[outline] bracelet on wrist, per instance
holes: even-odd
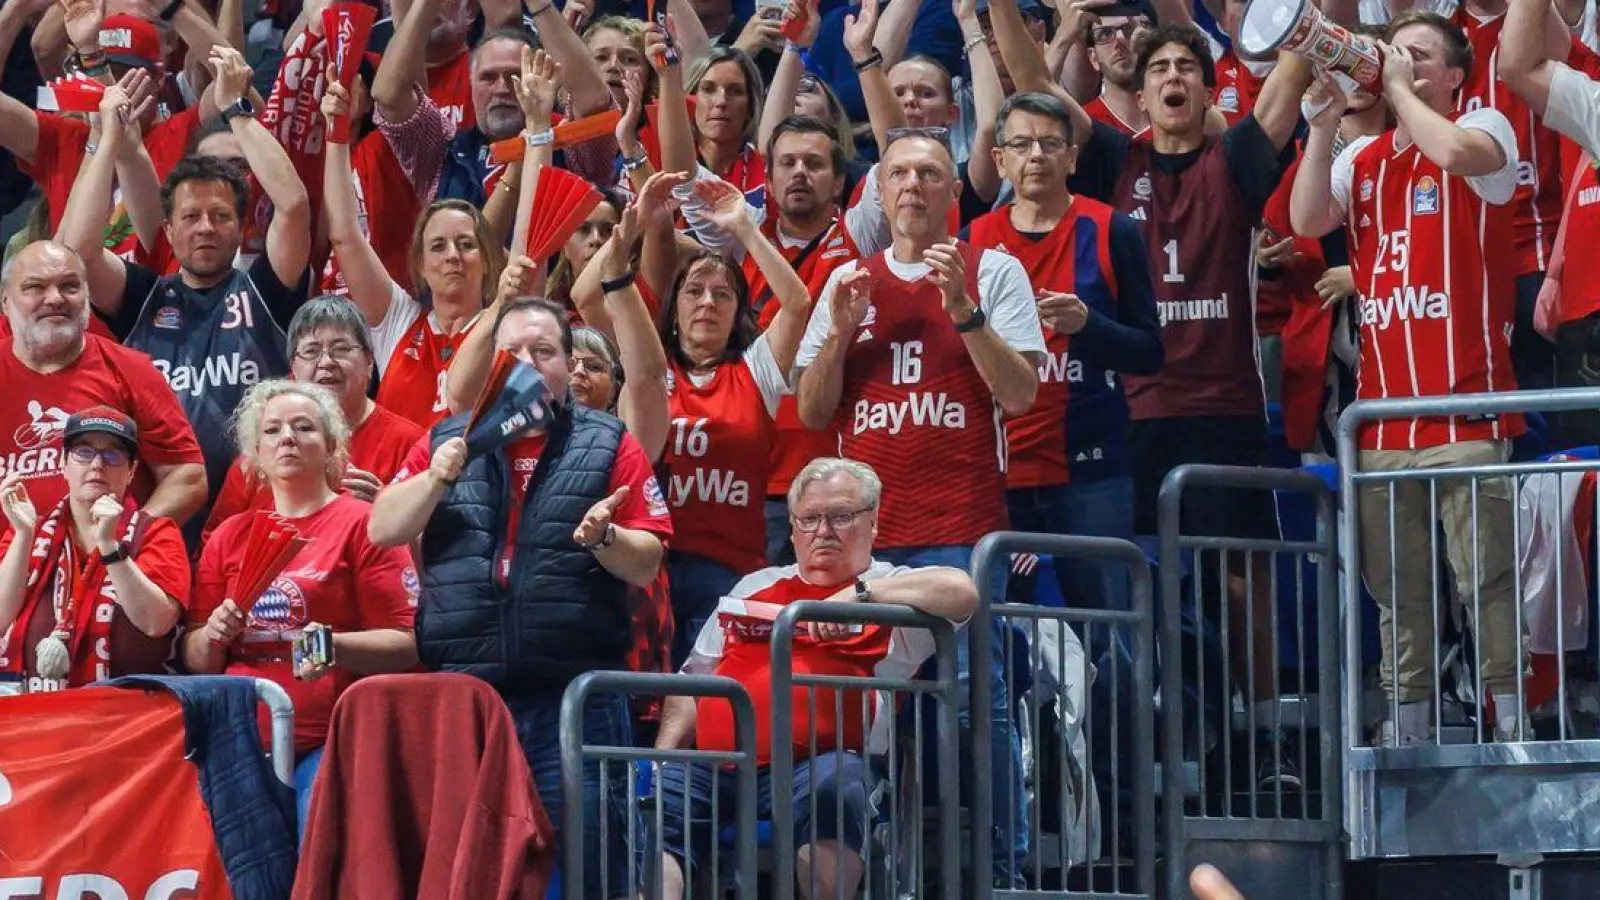
[[[630,271],[612,279],[602,279],[600,286],[603,294],[608,294],[623,290],[633,285],[636,278],[636,272]]]
[[[554,3],[550,2],[535,10],[529,11],[530,18],[537,18],[546,12],[550,11],[553,7]]]
[[[802,55],[809,51],[810,47],[802,45],[793,41],[785,41],[785,51],[794,53],[798,55]]]
[[[963,55],[970,55],[975,48],[987,42],[987,38],[980,33],[966,40],[963,46]]]
[[[92,156],[98,151],[98,143],[94,141],[87,141],[84,147],[85,156]]]
[[[526,144],[530,148],[534,147],[547,146],[553,144],[555,138],[553,129],[547,128],[538,132],[534,132],[527,130],[523,130],[523,137]]]
[[[646,166],[649,162],[648,154],[642,151],[635,156],[625,156],[622,161],[623,171],[630,172],[634,172]]]
[[[158,13],[158,17],[161,21],[170,22],[176,15],[182,7],[183,0],[172,0]]]
[[[883,60],[883,56],[880,50],[874,47],[869,55],[864,59],[860,61],[853,61],[853,68],[858,73],[862,73],[874,67],[882,65]]]

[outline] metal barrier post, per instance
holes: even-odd
[[[1164,480],[1159,495],[1160,555],[1163,600],[1162,645],[1163,780],[1166,890],[1170,898],[1187,897],[1190,841],[1306,844],[1322,846],[1323,899],[1338,900],[1343,894],[1342,780],[1340,742],[1337,584],[1334,580],[1335,549],[1332,496],[1317,476],[1299,470],[1189,465],[1172,470]],[[1221,620],[1224,661],[1228,659],[1229,552],[1245,562],[1245,607],[1248,679],[1255,676],[1256,619],[1253,564],[1261,553],[1269,559],[1273,626],[1277,626],[1276,557],[1287,554],[1296,565],[1296,586],[1303,588],[1299,566],[1302,557],[1317,561],[1318,614],[1316,646],[1319,650],[1316,722],[1321,801],[1316,816],[1305,772],[1297,789],[1276,784],[1276,815],[1262,815],[1258,785],[1251,781],[1246,813],[1235,812],[1235,791],[1231,779],[1234,720],[1232,692],[1223,691],[1226,701],[1217,728],[1225,766],[1221,810],[1213,815],[1206,775],[1205,671],[1204,642],[1195,638],[1201,696],[1197,726],[1200,816],[1186,813],[1185,706],[1182,620],[1184,555],[1195,552],[1196,595],[1204,573],[1204,552],[1215,551],[1219,562],[1218,585],[1224,610]],[[1192,489],[1220,489],[1297,493],[1311,497],[1316,511],[1316,535],[1312,541],[1184,535],[1181,528],[1184,493]],[[1298,792],[1300,816],[1286,815],[1283,798]],[[1268,648],[1278,672],[1278,629],[1273,627]],[[1302,734],[1309,730],[1304,695],[1297,698]],[[1255,731],[1257,713],[1246,703],[1245,719]],[[1284,697],[1275,686],[1275,704],[1280,723]],[[1246,683],[1245,698],[1257,696]]]
[[[746,691],[736,680],[719,676],[673,675],[616,671],[592,671],[579,676],[565,689],[560,714],[560,733],[564,809],[562,878],[566,900],[584,900],[584,839],[583,766],[585,759],[658,762],[719,763],[736,768],[737,782],[735,851],[738,869],[737,896],[742,900],[757,898],[756,805],[757,798],[756,727],[754,708]],[[595,694],[622,694],[667,697],[707,697],[727,699],[733,711],[736,751],[724,752],[589,745],[583,740],[584,711],[590,697]],[[628,848],[630,868],[635,862],[632,846]]]
[[[274,773],[281,782],[290,788],[294,787],[295,754],[293,748],[293,726],[294,710],[292,701],[284,688],[272,681],[256,677],[254,684],[258,699],[269,708],[271,723],[271,756]]]
[[[959,743],[958,690],[955,626],[947,620],[905,606],[890,604],[847,604],[800,600],[786,605],[774,621],[771,646],[772,724],[771,758],[773,822],[774,880],[779,900],[792,900],[795,892],[794,775],[793,695],[796,689],[824,687],[865,692],[898,692],[913,695],[931,695],[940,702],[936,726],[937,762],[941,775],[938,826],[940,848],[939,871],[942,896],[955,900],[961,896],[959,822]],[[804,622],[856,624],[929,631],[935,643],[936,677],[933,681],[891,678],[794,674],[792,649],[797,626]],[[877,714],[894,717],[892,704]],[[889,746],[891,767],[896,748]]]
[[[1087,891],[1047,890],[1036,884],[1032,890],[1005,890],[1005,897],[1155,897],[1155,775],[1153,598],[1149,566],[1142,550],[1128,541],[1109,538],[1007,532],[987,534],[975,547],[971,565],[980,600],[979,609],[968,627],[973,672],[969,685],[971,755],[974,761],[975,805],[971,811],[974,896],[987,899],[999,893],[993,888],[990,832],[993,826],[992,781],[994,768],[990,748],[990,680],[979,662],[991,659],[995,617],[1016,617],[1034,621],[1055,620],[1063,624],[1104,625],[1110,630],[1114,647],[1118,629],[1126,629],[1132,638],[1133,695],[1137,706],[1132,712],[1134,845],[1134,891],[1123,892],[1116,860],[1112,860],[1111,891],[1098,890],[1091,872]],[[1045,608],[1032,605],[995,603],[996,573],[1008,570],[1011,554],[1030,553],[1064,559],[1095,560],[1122,564],[1129,573],[1131,610],[1125,611]],[[1117,712],[1112,710],[1112,742],[1115,747]]]

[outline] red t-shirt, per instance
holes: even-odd
[[[1213,103],[1223,115],[1227,125],[1231,127],[1252,113],[1266,76],[1256,76],[1231,49],[1217,60],[1216,71],[1216,84],[1213,90]]]
[[[130,674],[160,674],[172,651],[171,634],[152,638],[139,631],[117,605],[112,613],[109,648],[96,646],[86,638],[75,641],[72,668],[74,675],[93,660],[95,681]],[[190,560],[180,530],[170,518],[150,517],[131,557],[135,565],[155,586],[181,607],[188,603],[191,586]],[[20,654],[23,672],[29,676],[23,690],[30,692],[82,686],[92,682],[71,676],[67,685],[36,678],[35,648],[56,626],[56,612],[47,598],[30,616],[26,636],[0,632],[0,671],[9,670]],[[110,577],[103,579],[100,596],[114,604],[116,592]],[[97,553],[92,551],[76,554],[79,576]],[[7,553],[15,533],[0,534],[0,559]],[[50,512],[41,510],[39,515],[47,516]]]
[[[1109,106],[1102,95],[1096,97],[1083,107],[1084,112],[1093,120],[1100,122],[1130,136],[1137,136],[1148,131],[1148,126],[1136,130],[1128,123],[1122,120]]]
[[[375,405],[371,413],[351,435],[348,454],[350,466],[373,474],[381,484],[387,484],[399,469],[411,447],[426,432],[421,427],[388,411],[381,406]],[[201,536],[202,543],[208,541],[213,531],[231,517],[245,511],[271,508],[273,501],[272,491],[262,481],[247,479],[242,460],[230,468]]]
[[[17,159],[18,168],[37,182],[47,201],[52,233],[59,228],[71,190],[80,170],[90,133],[88,122],[57,114],[37,112],[38,142],[32,163]],[[157,179],[164,179],[173,167],[184,155],[199,123],[198,109],[189,109],[152,125],[144,139],[144,145],[151,159]],[[137,260],[138,240],[125,211],[118,201],[105,233],[105,246],[125,260]]]
[[[128,494],[141,505],[155,487],[151,465],[204,464],[192,427],[168,384],[147,356],[100,337],[87,335],[82,355],[60,372],[44,375],[25,367],[7,345],[0,354],[0,444],[0,471],[19,471],[36,510],[46,516],[67,493],[62,470],[62,433],[71,414],[96,405],[106,405],[129,414],[138,429],[140,467]],[[9,524],[0,524],[0,531],[9,531]]]
[[[428,67],[427,72],[429,96],[439,108],[446,121],[454,124],[458,134],[476,127],[475,113],[471,93],[471,76],[470,53],[463,52],[449,61]]]
[[[612,493],[624,486],[631,488],[612,519],[615,526],[651,532],[666,542],[673,534],[673,524],[662,492],[649,459],[635,438],[630,433],[623,433],[612,468],[609,489]],[[509,485],[511,496],[506,537],[498,567],[498,576],[503,584],[509,573],[511,555],[520,521],[523,502],[545,444],[545,435],[541,433],[512,442],[504,451],[512,474]],[[431,435],[425,434],[412,447],[394,480],[403,481],[426,471],[432,462]]]
[[[309,542],[287,565],[251,610],[246,630],[229,648],[226,674],[266,678],[284,687],[293,701],[296,752],[307,752],[325,742],[332,708],[337,697],[356,677],[340,667],[313,682],[295,680],[292,669],[292,642],[311,622],[329,626],[335,633],[376,629],[411,629],[420,584],[407,547],[382,548],[372,544],[367,535],[372,505],[354,498],[340,495],[316,513],[290,521]],[[253,511],[225,521],[203,549],[188,620],[203,624],[231,593],[247,548],[246,539],[256,515]]]

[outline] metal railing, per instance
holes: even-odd
[[[255,678],[254,683],[258,699],[268,708],[271,722],[271,733],[270,756],[275,776],[286,786],[293,788],[295,763],[293,722],[294,714],[293,703],[285,689],[275,682],[261,678]]]
[[[1600,468],[1596,459],[1510,459],[1511,441],[1460,441],[1411,450],[1373,451],[1359,447],[1364,431],[1380,421],[1417,420],[1481,435],[1487,421],[1506,423],[1512,414],[1588,412],[1600,406],[1600,388],[1359,401],[1345,410],[1338,425],[1343,596],[1346,619],[1344,716],[1346,772],[1351,795],[1346,815],[1353,858],[1600,851],[1600,733],[1593,707],[1599,694],[1592,627],[1600,612],[1600,593],[1581,582],[1600,527],[1600,511],[1570,512],[1583,481]],[[1377,614],[1382,648],[1375,677],[1358,641],[1363,617]]]
[[[821,830],[832,824],[835,836],[855,830],[867,833],[859,854],[861,897],[960,897],[958,684],[955,627],[951,622],[902,605],[800,601],[786,605],[774,621],[771,646],[773,887],[779,900],[789,900],[795,894],[797,850],[818,846]],[[933,678],[918,678],[912,669],[902,677],[867,677],[794,672],[794,645],[798,629],[809,623],[838,623],[866,629],[887,627],[903,634],[890,640],[912,641],[912,632],[926,632],[933,644]],[[921,698],[934,701],[936,816],[937,858],[923,852],[926,826],[925,730]],[[796,752],[804,752],[808,775],[805,844],[797,844],[795,807]],[[842,739],[826,747],[819,745],[817,723],[827,721],[839,738],[858,724],[863,746],[846,748]],[[847,797],[854,790],[874,797],[867,822],[849,822]],[[837,900],[859,895],[846,889],[845,857],[838,853],[832,874]],[[822,760],[834,782],[827,794],[834,809],[824,809],[817,773]],[[794,732],[796,694],[809,712],[805,739]],[[812,864],[807,896],[820,897],[818,865]]]
[[[739,900],[753,900],[758,896],[756,716],[749,695],[737,681],[725,677],[600,671],[583,674],[569,685],[562,700],[560,730],[564,808],[562,884],[566,900],[585,898],[585,842],[584,763],[593,759],[600,767],[602,824],[599,851],[603,860],[621,851],[630,861],[626,894],[609,884],[602,884],[602,897],[659,897],[662,889],[663,823],[665,815],[665,790],[659,777],[663,764],[683,764],[683,833],[691,833],[693,766],[709,766],[713,783],[711,803],[710,863],[704,883],[716,890],[723,882],[721,817],[716,789],[718,770],[732,769],[735,792],[732,841],[733,876]],[[591,696],[610,694],[636,696],[721,698],[731,705],[736,749],[728,752],[588,744],[582,739],[585,707]],[[605,815],[606,804],[616,798],[605,798],[606,767],[617,762],[626,766],[627,832],[616,846],[610,841]],[[693,871],[688,861],[684,865],[684,897],[697,896]],[[651,797],[647,801],[640,787],[639,763],[649,765]],[[643,822],[646,804],[653,813],[653,823]]]
[[[1342,892],[1341,782],[1339,764],[1339,666],[1333,507],[1330,492],[1321,480],[1303,471],[1247,467],[1182,466],[1167,474],[1159,494],[1163,756],[1164,877],[1168,898],[1187,897],[1188,871],[1203,860],[1250,875],[1252,867],[1236,865],[1248,858],[1263,879],[1272,871],[1311,874],[1325,900],[1337,900]],[[1199,490],[1209,502],[1226,502],[1219,489],[1237,498],[1250,491],[1302,495],[1313,504],[1313,533],[1297,539],[1184,534],[1184,504]],[[1240,889],[1249,897],[1272,882],[1253,888],[1248,878]],[[1316,652],[1316,671],[1308,671],[1309,650]]]
[[[1004,532],[984,536],[973,552],[972,570],[981,607],[966,630],[974,673],[969,682],[971,723],[968,739],[975,781],[971,814],[971,873],[975,897],[1155,897],[1154,637],[1151,577],[1145,555],[1131,542],[1107,538]],[[1097,561],[1127,568],[1130,606],[1127,610],[1056,608],[996,601],[1013,553]],[[992,685],[981,662],[993,662],[998,651],[1009,691],[1010,725],[1029,738],[1031,776],[1009,794],[1026,796],[1027,854],[1011,885],[993,885],[993,843],[985,838],[999,828],[1005,847],[1019,846],[1014,824],[994,822],[995,772],[1012,770],[992,758],[990,705]],[[1110,702],[1092,700],[1095,678],[1108,680]],[[1095,669],[1096,657],[1113,660],[1102,672]],[[1006,628],[1003,641],[996,642],[995,628]],[[1045,783],[1044,772],[1054,773],[1053,783]],[[1125,856],[1131,834],[1132,860]]]

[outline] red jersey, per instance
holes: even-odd
[[[1514,275],[1540,273],[1546,269],[1560,220],[1563,197],[1559,134],[1543,125],[1530,106],[1498,79],[1497,67],[1500,36],[1505,20],[1504,14],[1486,22],[1469,13],[1462,2],[1450,20],[1463,29],[1473,49],[1473,67],[1457,98],[1459,114],[1486,107],[1498,109],[1508,120],[1516,137],[1518,158],[1517,189],[1514,200],[1516,263]]]
[[[984,534],[1007,527],[1004,499],[1005,435],[993,397],[943,307],[940,289],[926,276],[905,282],[891,270],[883,253],[860,262],[873,277],[873,297],[845,354],[840,455],[872,464],[884,485],[877,546],[886,548],[975,544]],[[979,292],[978,281],[983,258],[1000,256],[958,243],[967,265],[969,296],[991,301]],[[1000,326],[989,302],[982,303],[993,325]],[[930,461],[937,460],[937,477],[930,478]],[[819,312],[828,301],[818,301]]]
[[[780,398],[776,418],[766,495],[770,497],[785,497],[795,475],[814,458],[837,455],[839,447],[839,434],[836,427],[813,431],[805,427],[798,415],[797,398],[790,392]],[[776,218],[774,209],[762,225],[763,231],[796,270],[813,298],[820,295],[833,271],[846,263],[860,258],[859,251],[840,218],[812,244],[796,247],[786,246],[776,233]],[[763,331],[770,326],[781,306],[770,295],[766,280],[748,254],[744,261],[744,271],[758,316],[758,323]]]
[[[667,541],[673,537],[674,525],[649,459],[632,434],[623,433],[612,468],[609,489],[612,493],[624,486],[631,488],[613,516],[613,523],[619,527],[648,531]],[[545,434],[540,433],[513,442],[503,451],[511,474],[508,486],[511,495],[508,510],[508,526],[498,569],[499,582],[504,585],[509,573],[512,551],[521,519],[521,511],[546,442]],[[411,448],[393,481],[403,481],[427,471],[432,459],[431,435],[425,433]]]
[[[368,539],[370,503],[341,495],[310,516],[289,520],[309,541],[275,579],[249,612],[246,629],[227,650],[226,674],[266,678],[285,688],[294,703],[295,749],[302,754],[325,742],[330,716],[336,697],[356,679],[348,669],[337,668],[315,681],[299,681],[292,676],[292,642],[309,623],[323,624],[338,632],[384,629],[410,630],[421,586],[407,547],[379,548]],[[189,622],[203,623],[232,594],[247,546],[246,538],[257,514],[250,512],[225,521],[202,552],[193,598],[189,605]]]
[[[380,131],[374,130],[361,139],[351,150],[351,166],[357,201],[357,213],[362,233],[366,236],[390,277],[404,290],[412,290],[409,261],[413,230],[421,209],[416,197],[416,188],[405,173],[386,138]],[[336,257],[330,254],[323,272],[321,287],[323,293],[348,294],[348,289],[340,273]]]
[[[477,322],[478,316],[453,334],[444,334],[432,312],[422,310],[415,302],[406,297],[404,308],[397,296],[390,316],[402,315],[409,310],[415,310],[414,317],[397,342],[391,343],[380,338],[375,329],[374,344],[383,360],[376,401],[379,405],[425,429],[430,428],[449,414],[445,384],[449,363]],[[386,346],[392,347],[387,356],[383,355]],[[387,318],[380,329],[389,324]]]
[[[471,94],[471,54],[464,51],[449,61],[427,67],[428,95],[439,108],[447,123],[453,124],[457,134],[476,128],[475,111]]]
[[[768,395],[775,399],[782,390],[782,377],[762,337],[737,360],[721,363],[704,384],[697,385],[675,361],[669,363],[668,394],[671,429],[661,458],[670,473],[669,498],[673,512],[674,549],[711,558],[743,575],[761,567],[765,560],[765,525],[764,506],[774,440],[773,416],[767,404]]]
[[[1110,246],[1112,209],[1106,204],[1078,195],[1064,216],[1044,239],[1035,241],[1017,231],[1011,221],[1009,205],[980,217],[971,224],[969,234],[974,247],[1012,254],[1022,263],[1035,290],[1079,293],[1078,255],[1082,251],[1078,223],[1087,219],[1094,231],[1094,250],[1100,270],[1114,295],[1116,288]],[[1066,425],[1070,386],[1069,336],[1045,327],[1046,359],[1039,367],[1039,388],[1032,408],[1024,415],[1005,422],[1009,455],[1005,486],[1015,488],[1067,484],[1069,477]]]
[[[205,462],[193,431],[170,386],[147,356],[104,338],[86,334],[83,352],[72,364],[53,374],[41,374],[23,365],[7,345],[0,355],[0,433],[0,471],[20,473],[36,510],[46,516],[67,493],[63,472],[62,434],[69,416],[94,405],[106,405],[129,414],[138,429],[140,467],[130,488],[130,496],[141,505],[155,485],[151,467]],[[0,530],[9,531],[9,524],[0,524]]]
[[[373,410],[350,436],[348,454],[350,466],[373,474],[381,484],[388,484],[402,465],[411,448],[427,432],[420,426],[375,404]],[[270,509],[273,504],[272,492],[264,482],[246,476],[243,460],[230,467],[201,536],[202,542],[207,541],[213,531],[229,518],[247,510]]]
[[[1257,76],[1230,48],[1216,61],[1216,82],[1213,92],[1213,103],[1223,115],[1227,125],[1231,126],[1252,113],[1265,80],[1265,75]]]
[[[732,677],[747,689],[756,715],[757,764],[771,763],[772,680],[770,674],[772,624],[782,607],[799,600],[822,600],[853,584],[853,580],[836,585],[817,585],[806,582],[794,566],[761,570],[740,581],[729,596],[719,601],[717,615],[708,622],[683,670],[688,672]],[[932,653],[932,642],[926,631],[867,625],[845,639],[818,643],[805,630],[796,631],[792,654],[793,674],[901,679],[910,677]],[[838,694],[831,688],[794,688],[792,699],[793,749],[797,760],[837,749],[886,751],[887,717],[894,714],[873,693],[850,690]],[[697,746],[703,750],[731,751],[736,749],[732,712],[727,700],[711,699],[698,701],[695,732]],[[910,571],[876,561],[859,577],[875,579]]]
[[[1590,158],[1588,163],[1582,167],[1576,190],[1566,211],[1567,221],[1566,263],[1561,275],[1561,301],[1556,324],[1567,324],[1600,312],[1600,267],[1585,263],[1579,256],[1581,244],[1574,241],[1600,234],[1600,184],[1594,159]]]
[[[1100,122],[1130,136],[1137,136],[1148,131],[1148,125],[1136,129],[1115,113],[1106,102],[1103,94],[1096,97],[1083,107],[1084,112],[1093,120]]]
[[[1514,313],[1514,262],[1506,253],[1513,227],[1511,206],[1485,202],[1466,178],[1446,173],[1413,145],[1397,148],[1395,130],[1350,145],[1334,164],[1335,196],[1345,201],[1354,280],[1360,293],[1361,359],[1358,375],[1359,398],[1428,396],[1516,390],[1509,349]],[[1362,432],[1363,449],[1415,449],[1468,440],[1510,438],[1521,431],[1519,418],[1486,417],[1479,419],[1429,418],[1375,422]],[[1486,193],[1504,192],[1501,202],[1509,201],[1514,184],[1514,138],[1502,114],[1487,108],[1458,118],[1462,127],[1479,127],[1501,142],[1508,159],[1508,169],[1476,181]]]
[[[53,113],[38,112],[38,142],[32,163],[17,159],[18,168],[37,182],[47,202],[52,234],[59,229],[69,196],[82,164],[91,129],[85,121]],[[198,108],[184,111],[152,125],[143,141],[158,179],[165,179],[172,168],[185,154],[199,122]],[[118,198],[105,233],[105,247],[125,260],[139,261],[139,244],[131,221]]]

